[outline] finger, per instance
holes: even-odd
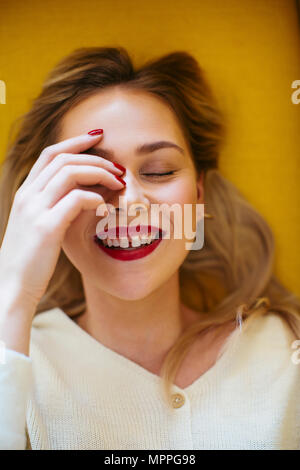
[[[61,153],[69,152],[74,153],[79,153],[93,146],[101,139],[103,134],[97,135],[90,135],[89,133],[70,138],[49,146],[44,148],[40,155],[32,167],[28,175],[23,184],[23,187],[31,183],[43,169],[52,161],[54,157]]]
[[[80,213],[83,210],[91,210],[95,209],[95,214],[99,205],[103,204],[108,209],[102,196],[94,192],[77,189],[73,189],[65,196],[56,203],[53,207],[49,209],[48,213],[49,227],[55,231],[58,230],[62,230],[62,235],[72,222]]]
[[[89,165],[98,167],[114,173],[120,176],[124,173],[116,167],[115,167],[113,163],[99,156],[90,155],[84,154],[70,154],[66,153],[57,155],[39,174],[35,179],[30,186],[30,192],[34,192],[41,191],[46,185],[53,177],[60,170],[65,166],[70,165],[74,166],[77,165]]]
[[[59,170],[58,172],[46,185],[42,192],[45,203],[47,207],[51,207],[60,199],[66,195],[70,190],[75,188],[79,185],[102,185],[114,190],[119,190],[124,188],[124,184],[117,179],[117,175],[115,175],[102,168],[93,167],[84,165],[78,165],[76,166],[68,165]]]

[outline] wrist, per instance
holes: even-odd
[[[39,302],[26,292],[22,287],[21,283],[15,278],[13,279],[7,279],[0,282],[0,292],[1,310],[0,315],[24,315],[27,317],[33,317]]]

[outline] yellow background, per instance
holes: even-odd
[[[220,159],[220,168],[224,175],[234,182],[251,203],[264,215],[274,232],[276,243],[275,272],[286,286],[300,296],[300,210],[300,161],[299,157],[300,139],[300,106],[291,102],[292,82],[300,78],[300,52],[299,29],[295,0],[111,0],[107,1],[15,0],[0,0],[0,79],[5,81],[7,89],[6,104],[0,104],[0,160],[4,157],[10,127],[14,119],[28,110],[50,69],[63,57],[76,48],[86,46],[122,46],[126,48],[137,65],[149,58],[177,50],[186,50],[196,57],[206,72],[218,101],[227,118],[228,137]]]

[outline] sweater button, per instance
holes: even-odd
[[[183,395],[178,393],[172,395],[172,404],[173,408],[178,408],[182,407],[185,402],[185,399]]]

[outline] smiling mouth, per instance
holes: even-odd
[[[101,246],[110,250],[133,251],[148,247],[152,245],[163,238],[164,231],[158,227],[154,227],[150,225],[147,226],[143,225],[139,225],[135,227],[117,227],[108,229],[97,234],[94,237],[95,242]]]
[[[117,238],[113,238],[108,237],[103,240],[96,235],[94,235],[94,240],[101,250],[105,252],[108,255],[116,259],[124,261],[136,260],[137,259],[142,258],[152,253],[161,242],[163,238],[164,231],[156,227],[152,233],[149,225],[147,231],[143,230],[143,236],[140,237],[132,234],[132,239],[130,235],[126,237],[123,232],[123,237]],[[117,231],[117,237],[121,233]],[[124,245],[122,246],[115,246],[117,245]]]

